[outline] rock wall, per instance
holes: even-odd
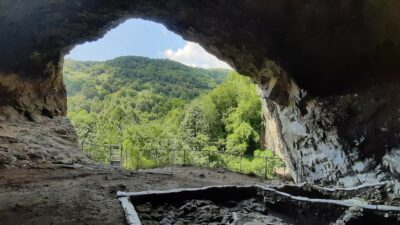
[[[259,88],[265,121],[265,143],[267,148],[275,150],[285,161],[293,178],[298,182],[308,182],[326,185],[331,184],[343,186],[353,186],[365,183],[372,183],[384,180],[397,180],[400,176],[400,166],[398,145],[400,141],[400,118],[398,114],[400,110],[400,104],[399,84],[381,85],[372,85],[353,94],[348,94],[325,97],[317,97],[300,88],[291,80],[288,89],[289,95],[287,105],[280,105],[269,99],[270,95],[274,93],[275,88],[281,89],[276,81],[260,84]],[[288,76],[277,64],[271,64],[269,72],[274,71],[278,77]]]
[[[159,22],[188,40],[198,42],[209,52],[226,61],[241,73],[251,77],[259,84],[262,93],[264,112],[267,119],[266,140],[268,145],[283,155],[296,180],[323,183],[336,183],[348,185],[371,180],[398,178],[400,147],[399,120],[400,48],[400,2],[396,0],[251,0],[218,0],[214,1],[182,0],[161,1],[157,0],[59,0],[55,1],[41,0],[30,1],[16,0],[0,0],[0,99],[0,107],[11,108],[28,117],[37,114],[53,117],[66,114],[66,95],[61,73],[63,56],[77,44],[97,39],[128,18],[142,18]]]
[[[19,113],[27,115],[34,113],[44,115],[51,118],[55,116],[65,116],[67,111],[66,96],[66,89],[63,81],[62,70],[62,66],[57,65],[57,66],[51,64],[43,71],[44,77],[35,78],[35,77],[26,78],[13,72],[11,73],[0,73],[0,106],[11,106],[19,112]]]
[[[51,163],[60,164],[85,163],[92,162],[86,154],[79,149],[78,142],[78,138],[73,126],[68,119],[62,116],[50,118],[47,116],[43,116],[32,114],[27,117],[19,114],[14,109],[1,107],[0,110],[0,169],[7,167],[15,167],[30,168],[35,167],[41,164],[47,164]]]

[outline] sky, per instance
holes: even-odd
[[[65,57],[72,59],[85,61],[89,60],[94,61],[102,61],[112,59],[121,56],[143,56],[151,58],[164,58],[176,61],[192,67],[209,68],[221,68],[230,69],[230,66],[204,50],[199,44],[187,41],[169,30],[164,26],[160,24],[140,19],[131,19],[126,21],[110,31],[103,37],[96,41],[92,42],[87,42],[77,46]]]

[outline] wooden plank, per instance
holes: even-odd
[[[354,187],[340,188],[342,187],[327,188],[329,187],[318,187],[317,185],[317,188],[321,188],[320,189],[332,192],[339,191],[349,191],[358,190],[363,188],[374,187],[380,187],[385,185],[387,183],[383,182],[378,182],[380,183],[367,183]]]
[[[209,189],[215,189],[236,188],[247,188],[256,187],[258,186],[248,185],[243,185],[239,186],[235,185],[218,185],[216,186],[209,186],[198,188],[179,188],[167,190],[157,191],[146,191],[132,192],[128,192],[118,191],[117,193],[117,197],[124,197],[126,196],[133,197],[151,195],[173,194],[178,194],[182,192],[194,192],[205,191]]]
[[[125,215],[128,225],[142,225],[137,213],[133,205],[129,199],[129,197],[119,197],[119,201],[120,201],[125,213]]]
[[[167,190],[155,191],[150,191],[130,192],[124,192],[118,191],[117,193],[117,197],[123,197],[128,196],[132,197],[139,196],[143,196],[157,194],[157,195],[166,194],[174,194],[172,193],[178,194],[181,192],[191,192],[206,191],[204,190],[219,188],[217,189],[231,188],[235,187],[239,188],[254,187],[251,185],[236,186],[234,185],[219,185],[215,186],[209,186],[198,188],[179,188]]]
[[[142,174],[152,174],[161,175],[165,175],[172,176],[173,174],[172,172],[158,171],[151,170],[153,171],[147,170],[137,170],[139,171],[135,171],[135,173]]]
[[[284,192],[278,191],[272,188],[256,185],[258,187],[263,190],[268,192],[272,192],[282,196],[284,196],[297,201],[301,201],[315,203],[332,204],[347,207],[358,207],[360,208],[373,210],[380,211],[387,211],[400,212],[400,207],[395,206],[381,205],[374,205],[363,202],[359,200],[353,199],[338,200],[332,199],[323,199],[311,198],[299,196],[294,196],[290,194]]]

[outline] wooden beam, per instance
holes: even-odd
[[[128,225],[142,225],[138,215],[134,207],[129,198],[129,197],[125,196],[127,197],[119,197],[119,201],[120,201],[125,213],[125,215]]]

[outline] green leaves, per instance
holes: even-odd
[[[145,168],[180,163],[185,163],[194,165],[223,167],[248,173],[265,174],[272,175],[274,169],[280,162],[271,161],[267,166],[263,157],[269,154],[267,150],[259,150],[262,126],[261,105],[255,86],[248,78],[232,72],[226,79],[226,71],[195,69],[171,61],[150,59],[139,57],[123,57],[105,62],[86,62],[66,61],[65,76],[69,96],[68,98],[69,116],[77,130],[84,149],[96,160],[108,163],[110,159],[108,144],[118,144],[123,146],[124,164],[128,168]]]
[[[228,134],[227,141],[227,149],[231,152],[233,152],[239,154],[244,154],[248,151],[254,151],[254,149],[249,149],[251,145],[252,142],[258,142],[259,140],[259,135],[253,128],[249,123],[244,122],[239,124],[239,126],[235,127],[232,131],[232,133]]]

